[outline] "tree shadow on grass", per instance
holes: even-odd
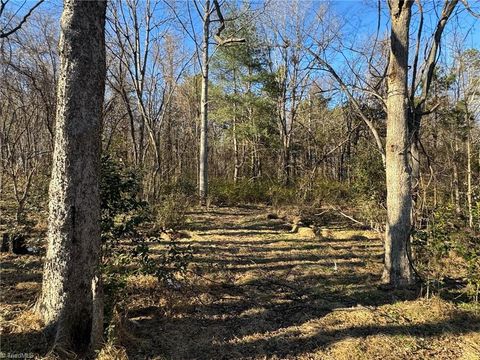
[[[162,314],[161,307],[131,313],[133,335],[143,340],[142,345],[127,347],[130,358],[213,359],[235,359],[239,358],[258,359],[299,357],[347,338],[361,338],[378,334],[390,336],[405,335],[432,337],[447,334],[463,334],[478,330],[471,318],[468,326],[463,326],[465,320],[460,313],[441,321],[415,324],[389,323],[384,325],[346,324],[334,329],[315,329],[306,333],[299,329],[309,324],[321,322],[327,315],[342,309],[376,309],[384,305],[418,298],[418,289],[385,292],[378,288],[382,266],[381,241],[367,238],[358,234],[337,234],[346,238],[292,238],[292,233],[282,238],[287,229],[284,223],[277,221],[265,221],[257,217],[253,219],[226,219],[213,222],[199,220],[195,225],[203,239],[187,240],[194,252],[194,262],[200,277],[192,289],[183,290],[186,300],[174,306],[170,312]],[[205,276],[213,277],[213,281],[204,281]],[[219,240],[216,236],[226,237]]]
[[[42,276],[41,271],[41,259],[36,256],[26,255],[20,255],[28,258],[22,260],[25,262],[16,262],[16,260],[20,260],[20,256],[10,255],[8,258],[4,257],[0,263],[0,284],[1,288],[0,295],[0,302],[5,305],[18,305],[25,306],[24,302],[32,300],[37,292],[40,285]]]
[[[17,323],[17,317],[22,315],[24,311],[29,308],[39,291],[42,277],[41,270],[42,261],[38,256],[26,255],[9,255],[2,257],[0,264],[0,283],[1,287],[0,298],[2,317],[1,324],[2,328],[2,332],[0,336],[0,350],[6,358],[33,358],[33,356],[44,355],[47,348],[47,342],[43,332],[31,330],[31,326],[37,326],[34,322],[34,320],[24,319]]]
[[[480,317],[466,319],[459,311],[441,321],[416,324],[389,323],[384,325],[342,324],[335,329],[311,328],[307,333],[302,328],[321,321],[328,315],[343,309],[374,308],[400,301],[414,299],[419,295],[416,290],[395,291],[385,292],[377,288],[381,271],[381,241],[357,236],[341,239],[324,238],[311,239],[279,238],[273,237],[281,230],[279,222],[251,221],[236,222],[229,219],[224,222],[199,222],[199,228],[213,232],[203,234],[204,240],[185,240],[195,251],[194,262],[199,274],[192,274],[194,286],[182,285],[179,290],[166,289],[162,301],[168,301],[168,295],[172,298],[170,309],[166,310],[165,303],[142,301],[130,305],[127,313],[129,320],[126,325],[133,338],[139,339],[125,345],[130,359],[166,358],[171,359],[232,359],[247,358],[258,359],[300,357],[309,352],[314,352],[347,338],[363,338],[373,335],[409,335],[427,338],[450,334],[464,334],[480,330]],[[42,352],[43,335],[38,332],[27,332],[19,334],[9,333],[2,335],[2,351],[11,353]],[[40,281],[39,274],[29,274],[29,269],[26,274],[35,278],[18,278]],[[18,283],[12,278],[9,286],[12,291]],[[17,264],[7,263],[8,268],[14,269]],[[221,234],[226,239],[214,239]],[[213,280],[204,280],[209,275]],[[230,230],[225,232],[223,224]]]
[[[373,335],[409,335],[425,338],[449,334],[460,335],[480,330],[480,317],[473,317],[458,313],[442,321],[418,324],[361,325],[331,330],[316,329],[304,334],[298,328],[312,321],[319,321],[325,316],[338,309],[367,306],[378,306],[416,297],[413,293],[386,293],[368,286],[360,287],[358,292],[347,295],[342,291],[335,293],[330,288],[316,293],[297,293],[289,288],[270,284],[268,279],[261,279],[265,286],[251,284],[242,290],[210,287],[209,291],[224,295],[236,296],[225,301],[202,305],[194,305],[179,309],[181,316],[159,316],[159,309],[152,309],[150,314],[143,313],[144,317],[135,320],[134,335],[148,341],[143,344],[141,351],[144,356],[163,356],[174,359],[234,359],[239,358],[260,359],[293,357],[312,351],[320,350],[331,344],[347,338],[363,338]],[[281,303],[272,302],[272,293],[285,293]],[[132,357],[138,356],[138,349],[127,349]],[[151,331],[158,328],[158,332]]]
[[[205,304],[196,303],[180,307],[172,315],[162,316],[159,308],[152,307],[146,312],[141,312],[142,317],[135,319],[135,325],[130,329],[135,336],[145,340],[140,349],[134,347],[127,349],[132,359],[138,358],[140,352],[146,358],[158,356],[175,359],[229,359],[246,358],[251,359],[288,358],[324,349],[329,345],[347,338],[364,338],[374,335],[396,336],[401,335],[425,338],[447,335],[459,335],[480,331],[480,317],[460,312],[455,312],[440,321],[415,324],[361,324],[323,330],[320,325],[306,333],[298,329],[305,325],[321,321],[327,315],[336,311],[362,310],[369,311],[385,304],[392,304],[402,300],[412,300],[416,298],[415,291],[384,292],[372,286],[372,279],[365,274],[357,278],[353,275],[340,281],[314,276],[298,281],[304,283],[303,287],[295,286],[296,282],[283,281],[278,279],[260,278],[250,283],[240,286],[221,284],[213,284],[197,291],[207,293],[218,300]],[[354,290],[348,291],[341,286],[355,281],[362,282]],[[316,281],[325,282],[324,286],[313,289],[308,285]]]
[[[249,230],[256,231],[262,231],[266,230],[273,231],[287,231],[292,228],[291,224],[286,223],[281,220],[267,220],[257,221],[253,223],[246,223],[230,222],[226,221],[222,223],[220,228],[214,221],[209,220],[197,221],[191,222],[186,225],[186,228],[191,231],[213,231],[232,230],[245,231]],[[224,233],[228,235],[229,231]]]
[[[27,359],[40,358],[45,355],[48,350],[48,343],[43,331],[27,331],[29,332],[2,333],[0,337],[1,341],[1,353],[3,353],[5,358]]]
[[[400,335],[405,336],[417,336],[423,338],[427,338],[445,335],[461,335],[480,331],[480,317],[476,317],[475,319],[469,318],[467,324],[464,316],[456,316],[442,321],[422,324],[408,325],[363,326],[351,327],[344,329],[323,331],[319,330],[306,336],[293,336],[290,334],[285,334],[269,336],[267,339],[249,339],[245,341],[234,344],[223,343],[215,347],[218,353],[234,353],[249,358],[271,358],[273,355],[279,358],[290,357],[318,350],[318,349],[325,348],[331,344],[347,338],[363,338],[376,335],[396,336]]]

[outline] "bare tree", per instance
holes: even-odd
[[[270,12],[266,13],[269,18],[266,22],[265,31],[265,36],[268,40],[270,52],[270,71],[276,75],[277,87],[277,118],[278,130],[282,145],[280,157],[280,174],[285,184],[290,184],[292,172],[292,158],[291,149],[297,121],[298,108],[306,95],[312,80],[312,60],[310,46],[307,40],[319,36],[319,25],[323,19],[324,8],[312,2],[291,1],[287,4],[280,2],[273,2],[269,4]],[[306,13],[312,13],[317,16],[308,17]]]
[[[52,117],[55,108],[54,89],[57,61],[56,53],[54,49],[56,41],[55,32],[52,28],[52,17],[44,16],[33,16],[28,24],[7,39],[3,39],[3,45],[0,51],[0,64],[2,71],[0,90],[0,100],[2,104],[0,112],[0,193],[6,180],[10,181],[13,196],[17,204],[16,215],[17,225],[24,221],[26,207],[31,194],[32,186],[39,175],[44,175],[49,167],[49,161],[47,155],[51,150],[53,140]]]
[[[480,69],[480,52],[472,50],[457,53],[457,66],[460,95],[462,99],[465,114],[466,138],[467,176],[466,175],[467,191],[467,205],[468,223],[470,228],[474,228],[473,195],[474,192],[472,159],[473,155],[473,137],[472,130],[475,119],[480,115],[480,76],[478,72]]]
[[[218,0],[205,0],[203,4],[199,0],[193,1],[197,15],[200,20],[202,27],[202,36],[200,41],[197,37],[196,30],[194,24],[193,15],[190,7],[190,3],[187,4],[188,19],[182,19],[177,10],[171,5],[169,5],[176,18],[179,22],[182,28],[188,35],[195,45],[195,53],[201,69],[202,82],[201,87],[200,110],[200,131],[199,164],[198,189],[201,206],[206,204],[208,193],[208,96],[209,74],[209,64],[211,59],[210,46],[213,39],[215,47],[232,45],[245,42],[243,38],[230,37],[226,38],[222,37],[222,33],[225,29],[228,19],[225,19],[222,12],[222,7]],[[211,30],[211,23],[218,22],[219,24],[215,32],[212,37]]]
[[[147,195],[155,199],[158,194],[159,183],[162,167],[162,130],[170,112],[177,83],[184,71],[188,62],[181,52],[181,47],[172,47],[172,39],[167,33],[168,27],[163,26],[169,18],[157,16],[159,2],[128,0],[115,2],[111,8],[111,22],[112,38],[108,45],[113,58],[113,63],[109,70],[109,83],[119,94],[126,109],[130,124],[130,133],[135,164],[141,168],[145,168],[146,156],[150,154],[147,148],[147,141],[152,150],[153,165],[151,171],[148,168]]]
[[[407,234],[411,234],[412,220],[405,219],[408,212],[412,218],[414,212],[413,202],[416,198],[416,194],[420,179],[420,127],[422,117],[432,111],[435,107],[428,109],[427,102],[438,57],[443,32],[459,1],[455,0],[446,0],[443,5],[441,12],[435,25],[431,41],[427,42],[424,62],[420,65],[420,52],[423,33],[423,9],[421,0],[417,2],[419,17],[412,68],[412,80],[408,82],[408,71],[403,68],[408,66],[408,52],[411,11],[414,1],[389,1],[391,26],[390,45],[390,53],[385,72],[377,69],[367,51],[360,54],[368,61],[368,70],[375,84],[371,85],[359,75],[351,64],[347,65],[355,78],[367,86],[359,90],[380,101],[387,113],[387,135],[384,146],[377,127],[361,107],[352,90],[357,87],[347,84],[330,64],[318,54],[314,54],[317,60],[334,78],[348,97],[371,132],[384,161],[387,178],[387,204],[389,214],[387,222],[386,251],[384,281],[394,286],[408,285],[413,282],[412,268],[409,259],[408,240],[402,240]],[[407,121],[408,129],[407,137],[403,138],[403,110],[399,98],[405,96],[404,100],[408,117]],[[386,80],[387,95],[382,93],[383,87],[379,85]],[[408,163],[402,168],[403,155],[408,155]],[[396,149],[397,153],[394,157],[391,149]],[[406,90],[403,89],[403,82],[406,82]],[[361,52],[352,49],[356,54]],[[410,190],[411,195],[407,196]]]

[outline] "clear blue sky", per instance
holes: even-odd
[[[334,0],[329,2],[334,10],[349,23],[353,31],[358,31],[358,33],[372,33],[376,31],[378,19],[378,2],[373,0]],[[454,16],[450,19],[444,34],[444,38],[447,42],[455,30],[466,35],[465,44],[467,47],[476,48],[480,48],[480,20],[474,17],[467,12],[463,4],[459,2]],[[431,34],[434,26],[438,20],[438,13],[443,5],[444,0],[428,0],[423,2],[424,12],[424,35]],[[388,6],[386,0],[381,0],[381,14],[380,25],[383,32],[388,28]],[[414,37],[418,24],[418,9],[415,3],[413,10],[413,21],[411,25],[411,33]],[[476,13],[480,13],[480,1],[476,0],[469,0],[471,7]]]
[[[337,16],[345,23],[345,28],[344,32],[360,41],[365,40],[376,32],[378,19],[378,2],[374,0],[334,0],[330,1],[314,0],[328,4]],[[443,55],[449,50],[449,44],[455,35],[464,37],[464,45],[468,48],[480,48],[480,21],[467,12],[463,4],[459,2],[455,15],[449,22],[445,31],[443,39]],[[429,38],[438,19],[438,14],[443,4],[444,0],[427,0],[423,2],[425,16],[424,25],[424,31],[425,39]],[[384,38],[388,33],[388,8],[386,0],[380,0],[381,9],[380,14],[380,31],[379,38]],[[47,0],[38,8],[42,11],[52,12],[59,17],[62,9],[62,0]],[[28,10],[38,0],[12,0],[9,4],[11,11],[16,11],[19,7],[23,8],[18,12],[21,14]],[[416,5],[414,5],[412,27],[411,31],[412,39],[414,39],[418,22],[418,10]],[[475,12],[480,13],[480,0],[469,0],[472,8]],[[254,2],[258,5],[258,0]],[[290,0],[282,0],[286,2]]]
[[[329,1],[319,0],[313,0],[330,4],[331,8],[349,24],[351,25],[353,31],[360,33],[371,33],[376,30],[378,17],[378,2],[374,0],[333,0]],[[480,20],[475,18],[466,11],[463,4],[459,3],[457,7],[456,16],[451,20],[447,30],[447,34],[453,26],[463,33],[469,32],[468,43],[473,47],[480,48]],[[425,24],[425,31],[431,30],[435,21],[438,17],[434,9],[440,10],[444,0],[424,0]],[[47,0],[38,8],[44,10],[51,11],[60,16],[63,0]],[[37,0],[11,0],[10,5],[10,9],[17,10],[20,5],[24,5],[20,14],[29,9],[31,5],[35,4]],[[381,28],[384,32],[388,23],[388,8],[386,0],[380,0],[381,8]],[[469,0],[472,9],[480,14],[480,0]],[[416,27],[416,15],[418,11],[414,4],[414,21],[411,28]]]

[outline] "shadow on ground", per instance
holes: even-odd
[[[126,346],[130,358],[213,359],[247,359],[328,358],[342,359],[340,355],[333,355],[331,347],[346,341],[366,341],[371,338],[386,339],[391,342],[398,338],[422,339],[428,349],[440,338],[457,338],[463,334],[470,334],[480,331],[479,319],[461,311],[454,311],[448,306],[432,316],[424,308],[437,307],[422,302],[416,303],[417,291],[384,292],[378,289],[382,265],[382,242],[371,234],[367,237],[352,232],[329,238],[304,237],[289,232],[290,226],[279,220],[266,220],[266,213],[261,209],[237,212],[233,209],[222,209],[222,213],[195,213],[189,227],[193,236],[184,242],[191,245],[195,253],[191,271],[192,279],[178,292],[183,293],[183,300],[172,301],[173,305],[166,311],[161,306],[130,312],[129,332],[137,339],[143,339],[136,345]],[[419,308],[402,315],[402,303],[408,308],[415,304]],[[413,316],[417,310],[426,313],[420,319]],[[416,358],[407,351],[402,358]],[[348,351],[344,358],[352,358]]]
[[[190,237],[181,241],[193,249],[194,256],[186,278],[173,288],[158,284],[145,286],[142,279],[132,279],[130,297],[124,301],[126,310],[123,335],[117,340],[131,359],[389,359],[434,359],[480,358],[480,350],[475,344],[480,342],[480,317],[441,299],[419,300],[417,290],[386,292],[378,289],[382,265],[382,244],[375,234],[356,231],[328,231],[329,237],[315,237],[310,233],[290,233],[291,226],[278,219],[267,220],[265,208],[222,208],[208,213],[200,211],[190,213]],[[19,258],[2,256],[2,317],[7,323],[31,306],[40,288],[40,258]],[[5,353],[43,353],[45,344],[42,332],[12,327],[2,332],[1,351]],[[154,251],[161,252],[164,248],[160,247]]]

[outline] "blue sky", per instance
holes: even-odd
[[[376,31],[378,16],[378,2],[373,0],[335,0],[330,2],[331,6],[339,15],[343,15],[344,19],[351,25],[353,30],[356,30],[361,33],[371,33]],[[444,34],[444,39],[448,41],[449,36],[455,30],[467,36],[466,43],[467,47],[480,48],[480,20],[474,17],[467,12],[463,4],[459,3],[456,10],[456,14],[450,19]],[[431,34],[432,30],[438,19],[438,13],[435,12],[435,7],[439,12],[444,1],[436,0],[423,1],[424,13],[424,34]],[[385,31],[388,27],[388,6],[385,0],[381,0],[381,28]],[[414,35],[418,24],[418,10],[415,4],[412,13],[413,15],[411,29],[412,36]],[[476,0],[469,0],[472,9],[480,14],[480,1]]]
[[[378,0],[334,0],[328,1],[312,0],[318,4],[328,4],[331,10],[331,14],[344,23],[343,33],[347,36],[347,41],[353,44],[368,42],[376,32],[378,20]],[[463,38],[464,47],[480,49],[480,20],[474,17],[466,11],[464,5],[460,2],[457,7],[455,16],[450,19],[443,37],[442,57],[449,58],[448,54],[451,50],[454,36]],[[423,4],[425,16],[424,25],[424,41],[430,38],[438,18],[438,14],[443,4],[444,0],[423,0]],[[380,26],[379,39],[388,37],[388,29],[389,23],[388,8],[386,0],[380,0]],[[62,0],[47,0],[38,9],[52,13],[59,18],[62,8]],[[38,0],[12,0],[9,4],[11,10],[22,6],[19,15],[28,10]],[[412,41],[414,40],[418,23],[418,8],[414,4],[411,28]],[[480,13],[480,0],[469,0],[473,10]],[[185,47],[190,48],[193,44],[188,44],[189,40],[185,39]],[[254,0],[256,7],[265,0]],[[195,19],[195,26],[200,27],[199,20]],[[176,0],[181,5],[181,0]],[[290,0],[282,0],[286,3]],[[166,6],[162,3],[161,7]]]
[[[378,16],[378,2],[374,0],[332,0],[328,1],[320,0],[313,0],[319,2],[328,3],[338,16],[341,16],[346,23],[348,23],[352,31],[361,34],[370,34],[376,31]],[[451,32],[453,27],[463,33],[468,33],[467,44],[471,47],[480,48],[480,20],[475,18],[466,11],[462,3],[457,6],[457,15],[450,22],[446,32]],[[423,2],[425,17],[425,31],[431,30],[438,16],[434,13],[434,7],[440,9],[444,0],[427,0]],[[59,16],[62,8],[62,0],[47,0],[39,7],[44,11],[50,11]],[[29,9],[31,5],[35,4],[37,0],[11,0],[9,7],[16,10],[21,4],[23,7],[20,14]],[[388,8],[386,0],[380,0],[381,8],[381,27],[382,31],[386,31],[388,24]],[[480,0],[469,0],[472,9],[480,14]],[[412,30],[416,27],[417,11],[415,4],[413,10],[414,16],[412,26]],[[282,0],[287,2],[290,0]]]

